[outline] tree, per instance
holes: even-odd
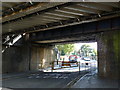
[[[97,53],[98,52],[94,49],[90,48],[90,46],[85,44],[83,45],[82,45],[79,51],[81,52],[79,53],[83,55],[81,56],[89,57],[87,56],[92,56],[92,59],[96,59]]]
[[[61,55],[64,56],[65,54],[63,50],[61,50]]]
[[[85,44],[83,45],[82,45],[80,49],[82,54],[84,54],[81,56],[86,56],[87,57],[89,52],[91,51],[90,46]]]
[[[66,54],[70,54],[70,51],[71,53],[74,49],[74,44],[66,44],[62,45],[56,45],[56,46],[62,55],[63,53]]]

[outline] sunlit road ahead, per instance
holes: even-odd
[[[91,61],[87,66],[86,63],[81,63],[79,64],[78,62],[78,66],[74,65],[72,67],[68,66],[63,66],[62,69],[59,65],[55,65],[54,69],[56,70],[51,70],[51,67],[49,68],[44,69],[43,71],[46,72],[76,72],[85,70],[89,70],[95,68],[96,70],[97,66],[97,61],[95,60],[91,60]]]

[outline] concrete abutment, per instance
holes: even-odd
[[[101,33],[98,38],[97,43],[98,41],[98,72],[99,76],[103,78],[118,79],[120,75],[120,68],[119,70],[120,66],[120,31],[118,30],[114,30],[116,31],[110,31]]]
[[[24,40],[22,41],[22,45],[8,47],[7,50],[6,48],[3,54],[2,52],[2,73],[6,73],[21,72],[34,71],[38,71],[40,69],[46,68],[51,65],[52,61],[56,60],[55,59],[55,53],[53,49],[53,46],[41,46],[39,45],[35,46],[33,45],[27,40],[29,37],[27,34],[24,39],[23,37]],[[7,46],[3,45],[2,48],[4,48]]]

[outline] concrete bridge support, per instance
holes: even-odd
[[[31,58],[31,66],[30,64],[31,70],[36,70],[46,68],[50,66],[55,59],[55,53],[53,49],[53,46],[46,46],[42,47],[41,46],[37,47],[32,47]]]
[[[29,35],[25,35],[27,36],[23,36],[23,38],[22,38],[14,45],[9,47],[7,46],[9,48],[5,49],[5,50],[2,54],[2,73],[6,73],[19,72],[25,72],[30,70],[29,63],[30,65],[30,57],[31,59],[30,54],[31,50],[30,49],[28,41],[27,41],[29,37]],[[6,46],[7,45],[2,45],[3,50]]]
[[[35,46],[30,44],[26,39],[27,35],[25,38],[24,37],[22,42],[23,44],[19,46],[13,46],[9,48],[6,49],[4,53],[2,53],[2,73],[6,73],[19,72],[34,71],[37,71],[38,69],[45,68],[49,66],[50,66],[51,62],[55,60],[55,53],[53,49],[53,46],[38,46],[40,45]],[[3,48],[6,46],[2,46]],[[24,41],[25,39],[25,43]]]
[[[102,77],[114,79],[118,79],[120,76],[120,30],[116,30],[114,31],[110,31],[101,33],[101,34],[98,39],[98,72],[100,73],[98,73],[100,77]]]
[[[17,72],[22,72],[29,71],[29,62],[30,58],[29,53],[29,48],[26,46],[22,46],[20,47],[11,47],[6,50],[5,51],[2,55],[2,73],[6,73]]]

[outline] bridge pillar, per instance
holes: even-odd
[[[30,66],[31,70],[37,70],[49,67],[55,59],[55,53],[53,49],[53,46],[43,46],[45,47],[41,46],[43,47],[39,46],[35,47],[36,46],[32,46],[31,57],[31,62]]]
[[[118,79],[120,75],[120,32],[119,30],[115,30],[115,31],[104,32],[102,33],[101,34],[98,39],[98,73],[100,77],[102,77],[114,79]]]
[[[29,66],[30,60],[30,50],[31,52],[28,41],[27,40],[29,37],[29,35],[25,35],[27,36],[23,36],[23,38],[22,38],[14,45],[9,47],[8,46],[4,45],[2,45],[3,50],[6,46],[7,47],[9,48],[5,49],[5,50],[2,54],[2,73],[6,73],[21,72],[25,72],[30,70]]]
[[[25,46],[19,46],[21,47],[12,46],[14,47],[7,48],[3,54],[2,55],[2,73],[7,73],[18,72],[22,72],[29,71],[29,59],[30,61],[29,52],[30,51],[29,47]]]
[[[49,66],[51,66],[49,65],[53,63],[51,62],[55,60],[55,53],[53,49],[53,46],[49,45],[50,46],[46,45],[42,46],[39,45],[35,46],[37,45],[32,45],[32,43],[30,43],[28,39],[29,39],[29,34],[27,34],[21,38],[16,44],[6,49],[5,50],[2,54],[2,73],[6,73],[21,72],[32,71],[36,71],[41,68],[45,68]],[[9,46],[3,45],[2,47],[3,49]]]

